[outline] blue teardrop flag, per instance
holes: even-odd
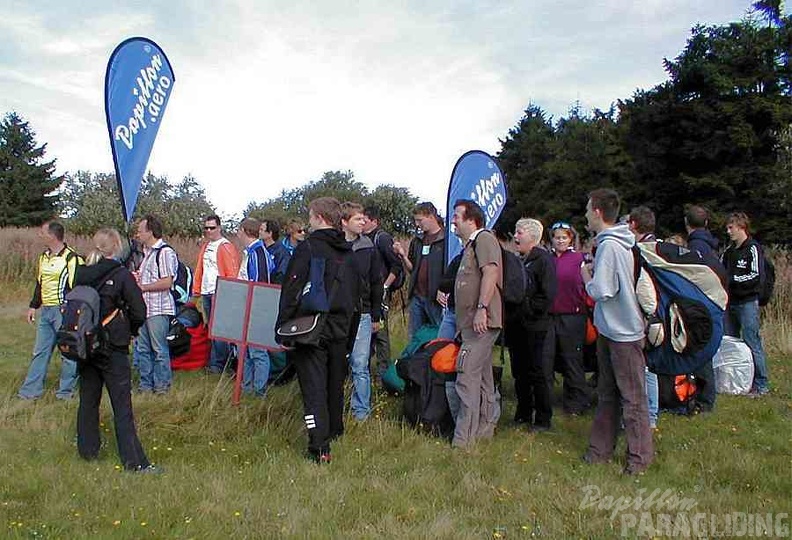
[[[133,215],[148,160],[172,90],[175,79],[170,63],[161,48],[149,38],[135,37],[124,41],[115,48],[108,62],[105,83],[105,107],[107,122],[124,220],[129,221]]]
[[[460,239],[452,232],[451,219],[454,209],[454,202],[461,199],[470,199],[476,202],[484,212],[486,221],[485,228],[491,229],[495,224],[500,216],[506,204],[506,188],[504,176],[494,158],[485,152],[478,150],[473,150],[462,155],[455,164],[450,181],[447,200],[446,221],[446,266],[463,249]]]

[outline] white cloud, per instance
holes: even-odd
[[[177,180],[189,172],[205,185],[211,198],[225,212],[239,212],[250,199],[263,199],[320,176],[326,170],[351,169],[362,182],[407,185],[418,195],[442,204],[453,164],[464,151],[477,147],[494,153],[530,101],[559,118],[578,100],[583,106],[605,108],[616,99],[629,97],[636,88],[648,88],[664,80],[662,56],[675,56],[682,49],[691,26],[700,21],[717,24],[740,17],[745,10],[744,0],[647,0],[632,3],[615,0],[445,3],[437,2],[270,1],[241,0],[220,3],[160,2],[117,8],[97,0],[67,0],[47,7],[17,1],[0,19],[0,32],[11,40],[0,48],[0,112],[14,109],[28,119],[62,170],[112,170],[104,116],[103,79],[108,56],[117,43],[132,35],[145,35],[157,41],[171,58],[177,81],[149,163],[151,171]]]

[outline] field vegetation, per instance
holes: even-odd
[[[530,434],[509,424],[515,406],[510,375],[505,374],[504,411],[496,437],[468,452],[454,451],[446,442],[415,431],[400,421],[400,399],[379,392],[374,395],[375,414],[363,424],[348,418],[346,435],[334,446],[332,465],[320,467],[302,458],[305,441],[297,383],[273,388],[265,399],[244,398],[239,407],[231,407],[232,380],[198,373],[176,373],[173,390],[166,396],[133,396],[139,434],[151,459],[166,469],[164,476],[140,476],[121,471],[118,463],[110,409],[106,396],[101,409],[105,444],[97,462],[84,462],[77,457],[75,439],[76,402],[55,401],[52,388],[60,366],[57,358],[51,363],[46,396],[33,403],[15,398],[26,372],[36,330],[23,320],[32,284],[34,261],[39,249],[33,230],[0,229],[0,416],[0,536],[7,538],[371,538],[580,538],[645,537],[637,527],[622,528],[647,511],[658,527],[657,515],[670,513],[678,526],[697,513],[719,516],[734,512],[777,516],[789,512],[792,487],[790,439],[792,410],[791,387],[792,272],[787,252],[776,252],[777,290],[775,302],[764,311],[763,331],[770,358],[772,393],[762,400],[720,395],[714,414],[686,417],[663,414],[655,439],[658,460],[643,477],[621,477],[624,443],[621,439],[614,464],[590,467],[580,462],[590,430],[591,416],[569,417],[557,413],[552,433]],[[656,489],[665,501],[637,510],[616,510],[604,497],[648,497]],[[393,310],[394,353],[404,344],[404,322],[400,308]],[[173,242],[185,261],[193,261],[198,251],[192,242]],[[670,497],[692,501],[693,507],[684,513],[669,505]],[[83,253],[91,247],[86,239],[69,239]]]

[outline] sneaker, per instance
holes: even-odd
[[[551,430],[551,425],[534,424],[529,427],[529,432],[539,433],[543,432],[547,432]]]
[[[317,464],[330,464],[332,460],[331,455],[329,451],[325,451],[319,452],[309,451],[307,457],[312,461]]]
[[[646,467],[641,468],[630,466],[626,466],[622,471],[622,475],[633,476],[643,476],[646,471]]]
[[[28,396],[20,394],[19,395],[18,393],[17,398],[24,401],[36,401],[41,396]]]
[[[754,399],[761,398],[769,393],[769,389],[761,389],[754,387],[747,393],[747,397]]]
[[[152,475],[159,475],[165,472],[164,468],[153,464],[151,464],[145,467],[138,467],[132,470],[133,472],[141,474]]]
[[[603,460],[596,458],[588,451],[581,456],[581,461],[589,465],[594,465],[608,463],[610,462],[610,459]]]
[[[530,424],[531,420],[530,416],[522,415],[524,414],[516,413],[513,419],[513,423],[517,425],[524,424]]]

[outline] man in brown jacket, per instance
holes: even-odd
[[[500,246],[493,233],[483,229],[485,219],[482,209],[472,200],[460,200],[455,203],[452,222],[465,247],[455,283],[455,308],[458,331],[461,335],[462,345],[457,361],[456,389],[461,402],[452,443],[455,447],[469,447],[477,438],[492,438],[500,413],[500,406],[494,385],[492,366],[492,349],[502,327],[502,302],[500,289],[502,285],[502,260]]]

